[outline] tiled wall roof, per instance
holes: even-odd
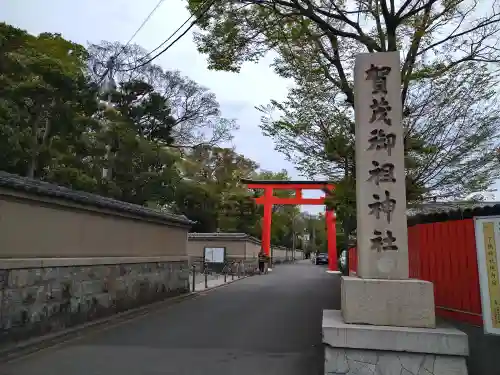
[[[91,206],[103,209],[107,209],[118,212],[127,213],[147,218],[178,224],[189,226],[195,223],[182,215],[176,215],[167,211],[153,209],[130,203],[124,202],[94,194],[73,190],[68,188],[37,180],[19,176],[0,171],[0,188],[10,189],[45,197],[55,198],[87,206]]]
[[[413,225],[423,223],[428,223],[455,220],[458,220],[480,216],[487,216],[500,215],[500,202],[471,202],[458,201],[454,202],[442,202],[426,203],[407,209],[408,221],[408,225]]]

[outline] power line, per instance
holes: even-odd
[[[187,20],[178,28],[165,40],[158,46],[147,54],[138,60],[139,61],[143,60],[158,50],[177,34],[194,16],[194,14],[200,10],[206,2],[205,0],[205,3],[201,4]],[[255,2],[259,5],[259,2],[263,2],[265,0],[240,0],[238,1],[242,3],[245,4],[241,7],[236,10],[239,10]]]
[[[143,28],[145,26],[152,16],[165,0],[159,0],[155,7],[153,9],[144,20],[138,28],[116,55],[110,58],[107,64],[107,67],[105,71],[101,77],[99,81],[99,85],[102,83],[106,76],[112,68],[116,60],[119,56],[119,55],[123,53],[126,48]]]
[[[146,24],[150,19],[152,16],[161,5],[164,1],[165,0],[159,0],[157,4],[149,14],[139,27],[126,44],[123,49],[129,45],[130,43],[141,30]],[[122,50],[120,53],[123,52]]]
[[[179,32],[191,19],[195,15],[192,15],[178,28],[165,40],[158,46],[154,49],[138,60],[139,61],[143,60],[158,50],[163,46]]]
[[[197,9],[201,9],[204,5],[208,3],[204,10],[197,16],[195,20],[193,20],[186,30],[181,34],[166,47],[158,53],[152,57],[145,61],[131,68],[123,70],[120,70],[120,72],[124,72],[133,71],[142,67],[150,63],[164,53],[169,49],[190,31],[196,24],[208,11],[215,2],[217,0],[207,0]],[[174,36],[193,16],[192,14],[184,23],[181,27],[180,27],[164,42],[160,46],[164,44]],[[150,55],[152,53],[148,53],[148,54],[139,60],[139,61]],[[155,49],[156,51],[159,47]]]

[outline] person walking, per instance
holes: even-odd
[[[265,271],[265,266],[267,259],[267,257],[262,247],[258,255],[258,260],[259,270],[260,274],[263,274]]]

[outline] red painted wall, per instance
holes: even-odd
[[[480,292],[473,219],[468,219],[417,225],[408,228],[409,272],[411,278],[417,278],[433,282],[437,315],[476,325],[482,325]],[[357,271],[357,261],[356,249],[350,249],[350,270]]]
[[[357,252],[355,247],[349,249],[349,274],[352,275],[356,273],[357,271]]]

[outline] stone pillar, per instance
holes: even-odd
[[[467,374],[465,358],[468,354],[468,343],[466,334],[452,328],[436,328],[433,283],[409,278],[408,247],[406,216],[406,207],[400,64],[399,52],[361,54],[357,56],[354,69],[356,137],[356,176],[358,277],[341,277],[341,311],[323,311],[323,339],[325,346],[325,374],[364,374],[391,375]]]
[[[357,274],[364,278],[391,279],[408,279],[408,256],[404,160],[403,129],[401,124],[402,110],[400,88],[399,53],[366,54],[358,55],[355,65],[356,167],[357,237],[358,267]]]

